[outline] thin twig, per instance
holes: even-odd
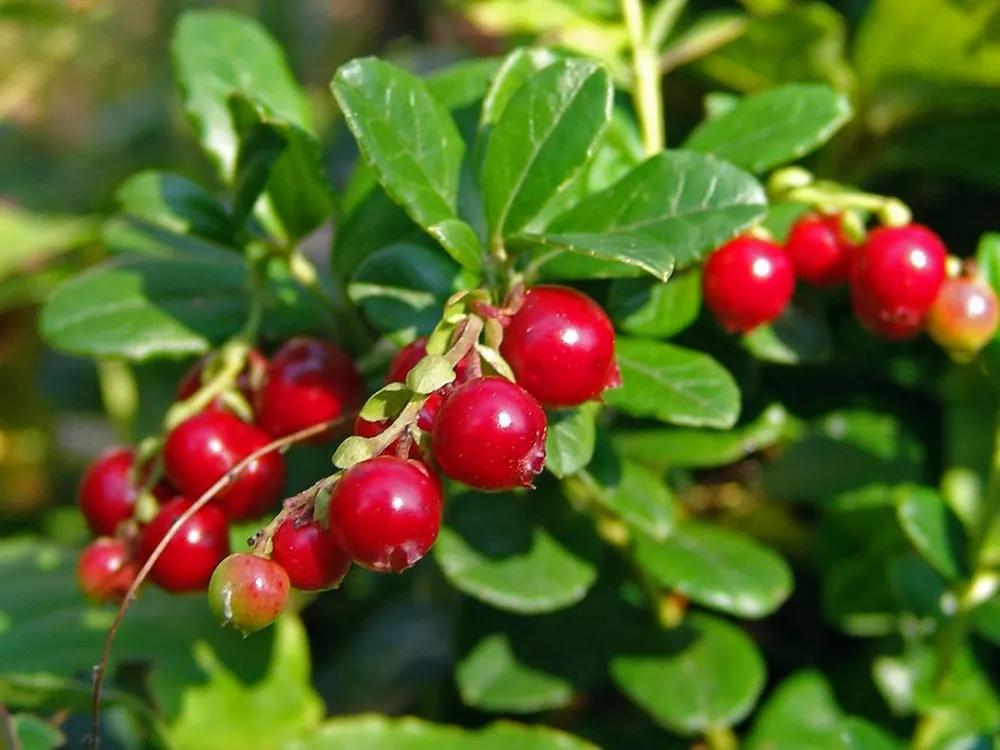
[[[4,742],[4,747],[8,747],[11,750],[20,750],[23,746],[14,728],[12,718],[8,709],[4,703],[0,702],[0,737]]]
[[[262,456],[331,430],[341,423],[354,418],[354,413],[320,423],[276,440],[250,454],[218,480],[189,507],[175,522],[160,541],[139,572],[123,600],[108,633],[99,664],[95,666],[92,699],[92,720],[91,747],[96,750],[99,746],[100,694],[115,635],[138,590],[169,543],[184,524],[203,508],[242,472],[248,466]]]

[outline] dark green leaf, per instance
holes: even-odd
[[[542,48],[519,48],[514,50],[505,57],[483,101],[480,127],[489,130],[495,125],[513,96],[528,80],[533,74],[555,62],[558,58],[549,50]]]
[[[595,418],[598,405],[589,403],[575,409],[555,412],[549,415],[546,445],[546,468],[556,476],[561,478],[571,475],[588,464],[593,456],[596,435]]]
[[[777,687],[759,713],[747,742],[747,750],[843,750],[850,748],[840,739],[843,715],[828,681],[821,673],[811,670],[802,670],[788,678]]]
[[[25,714],[14,714],[10,719],[10,726],[13,730],[14,735],[21,744],[19,750],[54,750],[65,746],[66,739],[63,734],[56,726],[38,717]],[[0,731],[4,731],[5,727],[0,726]]]
[[[842,723],[840,736],[844,744],[845,750],[898,750],[900,746],[899,742],[885,730],[866,720],[856,717],[847,717]]]
[[[675,508],[673,496],[663,478],[636,463],[619,459],[607,443],[599,443],[599,448],[592,463],[588,467],[584,481],[590,485],[588,494],[595,502],[616,515],[630,526],[655,539],[663,539],[671,533],[675,523]]]
[[[945,579],[920,556],[915,553],[907,553],[890,560],[888,571],[892,590],[901,611],[920,619],[945,620],[943,604],[951,600]]]
[[[742,617],[756,619],[774,612],[789,597],[793,584],[791,571],[780,556],[746,536],[724,528],[688,521],[674,530],[672,534],[661,541],[637,535],[635,546],[636,561],[659,583],[703,605]]]
[[[612,282],[608,300],[608,310],[616,325],[627,333],[646,338],[669,338],[683,331],[697,318],[701,305],[701,276],[697,271],[691,271],[674,275],[666,284],[649,278],[616,280]]]
[[[483,263],[483,248],[473,228],[467,223],[459,219],[447,219],[428,228],[428,233],[439,242],[454,260],[464,267],[475,273],[481,270]]]
[[[1000,645],[1000,597],[995,596],[973,610],[971,620],[978,634],[995,645]]]
[[[961,524],[936,490],[926,487],[908,485],[896,489],[897,512],[900,524],[918,552],[942,574],[952,582],[968,575],[967,537]]]
[[[78,246],[94,241],[97,236],[99,225],[92,218],[35,214],[15,207],[0,203],[0,236],[3,242],[3,250],[0,254],[0,279],[8,277],[21,269],[22,264],[29,263],[36,264]]]
[[[179,235],[195,235],[223,245],[234,243],[234,230],[233,223],[218,199],[203,187],[176,173],[152,171],[145,171],[132,176],[117,190],[116,197],[122,210],[151,224],[156,225]]]
[[[609,404],[633,416],[650,417],[672,424],[729,428],[736,422],[740,408],[740,393],[731,375],[710,356],[669,344],[619,337],[616,345],[617,357],[623,380],[622,387],[608,391],[605,396]]]
[[[695,129],[685,142],[684,148],[712,154],[752,172],[761,172],[798,159],[824,143],[850,118],[851,108],[847,99],[825,84],[794,84],[777,88],[745,98],[724,114],[704,122]]]
[[[606,71],[591,62],[580,60],[563,60],[539,70],[513,95],[490,134],[485,152],[482,178],[484,207],[493,242],[531,228],[532,222],[581,169],[590,157],[611,116],[613,88]]]
[[[581,254],[602,263],[610,262],[639,268],[665,282],[673,272],[675,261],[667,245],[658,240],[639,234],[566,233],[562,234],[526,234],[516,235],[508,239],[508,247],[517,250],[534,250],[544,254],[558,253],[557,258],[567,252]],[[600,275],[592,270],[592,265],[585,265],[586,272],[578,275],[584,277]]]
[[[666,151],[647,160],[610,187],[589,197],[553,221],[545,233],[551,235],[608,234],[643,235],[653,240],[673,258],[677,269],[683,269],[700,261],[710,252],[764,215],[766,200],[762,187],[751,175],[712,156],[685,151]]]
[[[765,665],[752,640],[739,628],[720,619],[702,614],[692,614],[677,629],[656,632],[638,653],[622,653],[612,660],[612,674],[619,687],[660,724],[671,731],[685,735],[694,735],[712,727],[731,726],[749,714],[764,687]]]
[[[53,347],[84,356],[119,356],[136,361],[157,357],[181,357],[202,353],[241,329],[247,318],[249,299],[245,265],[239,256],[221,253],[209,255],[176,254],[168,257],[124,256],[97,266],[61,285],[43,308],[40,325],[43,334]],[[266,331],[289,334],[308,327],[313,317],[299,289],[286,281],[273,285],[264,318]]]
[[[357,267],[347,291],[351,300],[360,307],[370,322],[383,333],[406,332],[427,335],[438,322],[445,301],[460,288],[460,268],[448,258],[421,245],[406,244],[390,246],[370,256]]]
[[[502,64],[500,58],[476,58],[460,61],[441,70],[436,71],[425,79],[427,87],[433,97],[448,110],[462,109],[476,105],[485,97]]]
[[[202,254],[208,257],[216,257],[220,254],[236,253],[237,249],[213,243],[199,237],[177,234],[162,227],[147,223],[129,215],[119,214],[108,219],[101,228],[101,239],[111,254],[135,254],[153,256],[171,256],[178,253],[193,254]]]
[[[832,344],[829,330],[821,310],[817,307],[807,308],[795,301],[787,306],[778,319],[771,324],[759,327],[743,337],[742,343],[757,359],[774,363],[791,365],[825,360],[829,356]]]
[[[456,211],[460,169],[465,148],[463,141],[448,111],[434,99],[424,82],[406,71],[374,58],[353,60],[339,69],[331,85],[349,128],[384,189],[422,227],[427,228],[457,217]]]
[[[230,94],[242,94],[262,106],[273,116],[311,132],[306,100],[291,74],[280,48],[261,26],[246,16],[220,10],[201,10],[186,12],[179,21],[172,45],[174,66],[186,113],[193,123],[203,147],[214,160],[223,179],[228,183],[235,177],[239,140],[228,105]]]
[[[622,430],[615,433],[614,444],[624,455],[652,465],[691,468],[711,468],[734,463],[757,451],[767,448],[781,440],[790,429],[790,415],[779,403],[765,408],[753,422],[724,431],[686,428]]]
[[[597,568],[603,549],[588,520],[568,508],[561,499],[537,490],[529,495],[467,493],[449,501],[446,523],[434,548],[435,557],[446,577],[460,591],[501,609],[528,614],[555,611],[572,605],[581,600],[596,580]]]

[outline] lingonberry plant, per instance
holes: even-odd
[[[359,57],[337,68],[326,105],[342,117],[338,147],[357,149],[350,175],[333,187],[309,104],[271,38],[250,20],[218,11],[189,12],[179,20],[172,47],[182,106],[217,180],[205,186],[175,172],[143,171],[122,184],[103,239],[114,256],[56,288],[41,310],[41,332],[55,349],[144,370],[182,359],[168,386],[174,400],[154,414],[140,439],[99,454],[79,481],[78,506],[93,537],[75,567],[82,598],[119,610],[91,613],[108,640],[93,652],[93,744],[102,740],[101,714],[131,715],[149,746],[188,748],[710,748],[980,748],[1000,729],[996,668],[981,647],[1000,641],[1000,468],[993,427],[970,428],[997,413],[999,238],[987,234],[972,259],[897,197],[863,190],[813,151],[861,140],[848,96],[825,83],[779,85],[745,96],[715,94],[706,100],[706,117],[667,149],[663,71],[720,45],[719,18],[680,28],[682,1],[565,3],[601,45],[564,35],[496,57],[462,60],[423,77],[377,57]],[[321,717],[321,689],[337,714],[375,707],[422,718]],[[176,661],[134,635],[170,630]],[[151,682],[120,668],[154,653]],[[321,228],[333,228],[329,263],[314,252]],[[345,685],[372,685],[381,702],[347,697]],[[205,614],[250,639],[204,627]],[[237,665],[268,660],[253,682]],[[525,717],[480,727],[486,714]],[[927,448],[934,430],[945,432],[944,449]]]

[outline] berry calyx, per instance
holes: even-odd
[[[853,255],[851,271],[851,290],[854,307],[863,323],[875,333],[896,340],[914,335],[922,328],[926,315],[945,279],[946,249],[939,236],[922,225],[911,224],[903,227],[880,227],[871,232],[865,242]]]
[[[1000,307],[995,293],[990,285],[981,279],[972,276],[944,280],[927,317],[927,332],[935,342],[961,360],[969,360],[992,339],[1000,319]]]
[[[844,234],[840,214],[830,215],[808,214],[797,221],[792,227],[785,242],[785,250],[791,262],[796,277],[817,286],[830,286],[847,281],[850,274],[851,256],[855,248],[854,243]]]
[[[705,304],[725,330],[731,333],[746,333],[761,325],[772,322],[780,316],[790,301],[795,287],[795,278],[791,262],[783,248],[773,242],[749,236],[741,236],[730,241],[710,255],[703,269],[703,292]]]
[[[136,578],[138,570],[128,551],[124,541],[116,538],[100,537],[89,544],[81,553],[76,565],[76,576],[79,587],[90,602],[97,604],[122,601]]]
[[[605,389],[621,386],[621,376],[614,357],[615,336],[612,323],[602,308],[591,298],[575,289],[551,285],[532,288],[525,293],[520,305],[507,324],[500,350],[513,371],[517,383],[544,405],[556,408],[572,407],[599,397]]]
[[[227,518],[220,509],[210,504],[199,510],[179,528],[151,568],[149,576],[152,581],[165,590],[177,593],[205,590],[218,563],[230,553]],[[179,497],[164,504],[151,522],[142,529],[138,538],[137,556],[140,563],[145,564],[161,541],[180,517],[193,503],[185,497]]]
[[[432,436],[432,450],[435,461],[445,475],[477,489],[488,491],[498,491],[531,486],[534,478],[544,467],[547,426],[545,414],[537,400],[521,386],[499,377],[485,377],[471,380],[456,389],[445,401],[437,415]]]
[[[319,591],[339,586],[352,564],[351,558],[319,522],[311,518],[295,517],[283,521],[273,536],[271,559],[284,568],[293,587],[303,591]]]
[[[101,453],[87,468],[81,479],[78,490],[78,504],[90,530],[96,536],[110,536],[114,534],[118,526],[132,517],[135,504],[139,494],[134,467],[135,456],[132,450],[116,446]]]
[[[223,476],[251,454],[269,444],[272,440],[264,431],[244,422],[229,412],[209,409],[186,420],[172,430],[165,440],[163,454],[165,474],[184,496],[197,498]],[[235,520],[255,519],[266,513],[282,495],[285,477],[284,457],[274,450],[257,458],[242,470],[212,501],[224,510],[228,517]]]
[[[281,565],[271,560],[252,553],[235,553],[223,559],[215,569],[209,582],[208,599],[210,607],[215,615],[223,625],[231,625],[245,634],[259,630],[270,625],[277,619],[288,603],[290,592],[289,576]]]
[[[294,338],[285,343],[272,357],[270,367],[255,401],[256,422],[266,431],[276,437],[281,437],[339,417],[361,406],[364,401],[364,385],[360,374],[348,354],[333,343],[313,338]],[[321,442],[330,435],[316,437],[310,442]]]
[[[428,471],[415,462],[388,455],[382,455],[357,464],[346,471],[334,487],[329,506],[329,527],[334,539],[357,564],[375,571],[399,573],[411,567],[423,557],[434,543],[440,530],[442,513],[442,492]]]
[[[251,403],[265,376],[269,365],[267,358],[258,350],[253,348],[248,351],[245,366],[238,376],[236,382],[236,387],[244,397]],[[206,366],[211,362],[213,355],[206,355],[199,358],[182,377],[178,384],[176,395],[178,401],[185,400],[194,395],[203,385],[203,374]]]

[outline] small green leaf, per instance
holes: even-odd
[[[606,392],[605,397],[610,405],[633,416],[652,417],[664,422],[681,425],[729,428],[736,422],[740,408],[740,393],[731,375],[710,356],[669,344],[619,337],[616,344],[617,358],[622,374],[623,386]]]
[[[411,398],[412,392],[404,383],[388,383],[370,397],[365,403],[359,412],[360,417],[368,421],[379,421],[396,417],[402,410]]]
[[[761,326],[744,336],[742,340],[743,346],[758,359],[768,362],[790,365],[822,361],[828,358],[832,347],[830,332],[820,309],[816,307],[808,309],[800,304],[793,302],[787,306],[778,319],[769,325]]]
[[[698,263],[710,252],[764,215],[766,206],[766,198],[762,187],[751,175],[712,156],[686,151],[665,151],[647,160],[608,188],[590,196],[554,220],[546,229],[545,235],[609,234],[643,235],[668,250],[679,270]]]
[[[549,254],[554,251],[580,254],[601,262],[611,261],[625,265],[637,267],[664,282],[669,278],[675,268],[675,260],[668,247],[656,239],[637,234],[566,233],[562,234],[521,234],[508,238],[507,245],[514,250],[532,250]],[[594,275],[589,266],[581,276],[585,277]]]
[[[755,619],[763,617],[778,609],[791,593],[793,581],[790,569],[779,555],[748,537],[724,528],[688,521],[674,530],[672,534],[662,541],[638,536],[635,543],[635,559],[661,585],[675,590],[699,604],[742,617]]]
[[[747,97],[725,113],[704,122],[694,130],[685,142],[684,147],[690,150],[713,154],[722,159],[753,172],[761,172],[798,159],[825,143],[852,116],[848,98],[825,84],[792,84]]]
[[[427,228],[428,234],[440,243],[453,259],[465,268],[477,274],[482,270],[484,250],[473,228],[467,223],[459,219],[448,219]]]
[[[228,104],[230,94],[242,94],[259,104],[276,117],[311,132],[306,100],[291,74],[280,48],[262,27],[246,16],[219,10],[187,11],[179,20],[172,44],[173,61],[185,111],[193,124],[203,147],[215,162],[224,181],[230,183],[235,175],[239,141]]]
[[[595,417],[597,410],[597,404],[589,403],[575,409],[555,412],[549,415],[546,445],[546,468],[556,476],[561,478],[571,475],[588,464],[593,456],[596,436]]]
[[[10,719],[9,726],[20,745],[15,748],[11,746],[10,750],[54,750],[66,746],[66,739],[62,732],[55,726],[39,717],[26,714],[14,714]],[[7,727],[0,724],[0,731],[6,731]],[[8,747],[5,743],[4,748]]]
[[[518,48],[509,53],[503,60],[483,101],[479,128],[488,132],[498,121],[514,94],[538,71],[552,64],[559,58],[549,50],[544,48]]]
[[[333,465],[340,469],[347,469],[375,456],[369,438],[352,435],[344,440],[338,447],[332,458]]]
[[[646,338],[669,338],[685,330],[697,317],[701,307],[701,273],[691,270],[680,274],[673,275],[667,283],[647,278],[614,280],[611,285],[608,301],[608,310],[617,327],[630,334]]]
[[[217,198],[204,188],[181,175],[169,172],[145,171],[136,174],[127,180],[116,192],[116,198],[123,211],[179,235],[195,235],[217,243],[229,245],[234,243],[234,229],[232,221]]]
[[[532,222],[581,169],[590,157],[611,116],[613,89],[607,73],[592,62],[580,60],[564,60],[545,67],[532,75],[512,97],[489,136],[484,158],[482,182],[484,207],[493,242],[529,228]]]
[[[453,382],[456,376],[454,368],[444,356],[428,353],[407,373],[406,386],[415,393],[422,395],[428,395]]]
[[[409,332],[420,336],[429,333],[438,322],[441,309],[449,297],[462,286],[460,268],[447,257],[424,246],[413,244],[397,244],[385,248],[371,255],[359,264],[347,289],[348,296],[363,312],[371,324],[384,333]]]
[[[424,82],[410,73],[375,58],[353,60],[338,70],[331,87],[350,129],[383,188],[421,226],[427,228],[457,217],[456,211],[460,169],[465,147],[455,124],[445,108],[434,99]]]
[[[895,496],[899,521],[904,531],[916,549],[934,568],[952,582],[968,575],[968,562],[967,537],[961,524],[937,491],[931,488],[912,485],[906,485],[896,489]]]
[[[78,217],[36,214],[0,202],[0,235],[3,239],[3,250],[0,254],[0,280],[20,271],[22,264],[29,263],[37,264],[47,259],[97,239],[99,223],[87,217]]]
[[[623,520],[628,525],[657,540],[665,539],[674,528],[676,514],[673,496],[665,481],[655,473],[634,462],[619,459],[608,444],[603,441],[598,443],[598,449],[593,460],[587,469],[587,479],[596,485],[591,495],[594,501]]]
[[[811,670],[802,670],[789,677],[778,686],[760,711],[747,740],[747,750],[801,750],[805,748],[812,750],[848,750],[841,740],[843,714],[828,681],[821,673]]]
[[[467,493],[449,500],[446,522],[434,547],[435,558],[448,580],[462,592],[501,609],[528,614],[554,611],[573,605],[584,597],[596,579],[603,547],[586,519],[568,508],[561,498],[545,495],[543,490],[536,490],[527,495]]]
[[[702,614],[692,614],[677,629],[652,633],[640,651],[617,655],[612,662],[612,675],[617,685],[658,723],[673,732],[688,736],[697,734],[710,728],[736,724],[749,714],[763,689],[765,680],[765,664],[753,641],[739,628],[720,619]]]

